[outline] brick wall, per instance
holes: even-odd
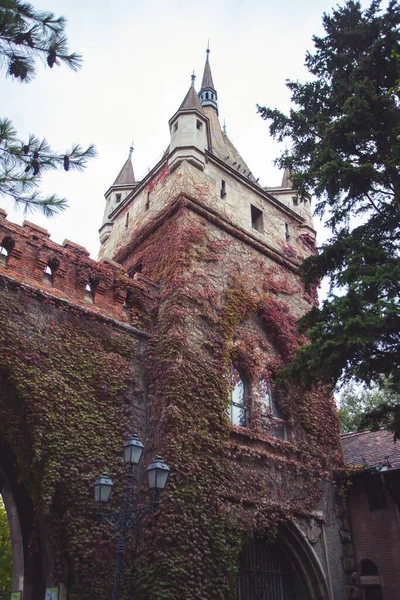
[[[400,527],[396,503],[390,492],[385,488],[387,507],[370,511],[366,487],[368,481],[379,476],[367,473],[358,476],[354,481],[349,493],[348,505],[354,545],[357,568],[360,575],[360,564],[362,560],[368,559],[373,561],[377,566],[384,600],[399,600],[400,594]],[[400,475],[396,472],[385,474],[385,481],[399,499],[400,483]]]
[[[44,229],[26,220],[22,226],[6,221],[6,212],[0,208],[0,246],[8,247],[9,255],[0,255],[0,273],[22,283],[41,290],[44,294],[53,296],[78,306],[85,310],[118,320],[137,327],[147,329],[157,309],[158,287],[149,279],[137,272],[133,278],[127,276],[122,266],[112,261],[104,259],[98,262],[89,258],[89,252],[84,248],[66,239],[61,246],[49,240],[50,234]],[[88,285],[92,290],[86,289]]]

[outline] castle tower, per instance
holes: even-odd
[[[279,187],[263,188],[219,122],[217,98],[208,52],[200,92],[195,93],[194,82],[170,122],[170,145],[162,159],[108,216],[109,235],[101,244],[100,256],[120,263],[130,278],[147,277],[160,285],[160,304],[152,334],[147,368],[149,389],[149,421],[147,444],[161,445],[172,471],[174,484],[162,509],[163,531],[153,531],[140,550],[143,573],[157,563],[153,586],[175,573],[169,580],[171,598],[198,598],[231,597],[238,556],[240,566],[238,600],[264,597],[252,591],[248,573],[260,569],[260,579],[276,558],[276,583],[293,591],[283,596],[272,595],[273,600],[341,598],[342,578],[330,579],[329,562],[341,563],[341,546],[334,543],[328,560],[325,544],[324,507],[332,501],[333,493],[322,474],[332,470],[338,461],[338,429],[334,402],[321,391],[310,392],[295,386],[293,382],[277,382],[276,373],[289,361],[301,341],[295,323],[317,300],[304,291],[299,269],[302,260],[314,252],[315,235],[309,206],[303,205],[286,172]],[[243,539],[258,535],[260,540],[243,546]],[[286,584],[277,572],[288,572]],[[327,531],[337,542],[337,529]],[[270,585],[266,578],[261,587]]]
[[[135,472],[134,506],[143,508],[151,498],[145,483],[145,468],[159,451],[171,469],[169,483],[152,515],[147,513],[133,544],[128,536],[121,596],[149,600],[342,600],[345,588],[349,599],[359,597],[348,519],[344,505],[332,485],[333,475],[342,466],[334,401],[324,389],[305,390],[298,381],[282,377],[282,371],[304,340],[297,330],[297,320],[316,303],[315,290],[305,290],[300,275],[301,260],[315,252],[315,237],[309,203],[302,204],[287,170],[279,187],[263,188],[219,122],[216,88],[213,81],[208,51],[200,92],[196,93],[194,81],[169,122],[170,145],[158,163],[141,181],[135,181],[131,152],[116,179],[106,193],[106,209],[100,232],[100,260],[93,261],[86,249],[68,240],[61,245],[52,242],[48,231],[27,221],[21,226],[9,222],[0,208],[0,485],[9,512],[14,554],[13,589],[22,591],[24,600],[34,600],[59,587],[60,598],[109,599],[115,570],[113,532],[96,522],[92,486],[105,466],[116,484],[112,511],[119,506],[125,473],[121,450],[129,435],[138,430],[145,447],[142,465]]]

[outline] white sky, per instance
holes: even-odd
[[[133,162],[136,178],[140,180],[159,159],[169,142],[168,120],[176,112],[190,85],[190,74],[195,70],[197,92],[200,86],[208,37],[211,49],[210,60],[214,82],[218,93],[220,118],[226,120],[227,132],[255,175],[265,185],[280,184],[281,174],[272,164],[279,151],[279,145],[270,138],[267,124],[256,114],[256,103],[287,111],[289,107],[289,91],[285,86],[285,79],[306,80],[308,75],[304,65],[305,50],[312,49],[312,34],[322,34],[322,13],[331,11],[333,0],[287,0],[283,4],[270,0],[205,0],[201,2],[193,0],[117,0],[32,0],[36,8],[51,11],[68,19],[67,32],[70,49],[84,54],[83,68],[77,74],[65,67],[41,68],[35,80],[30,85],[0,78],[0,115],[10,117],[22,138],[30,133],[47,139],[54,148],[63,151],[76,141],[86,146],[93,141],[99,154],[83,173],[54,172],[46,175],[42,189],[69,198],[69,209],[51,220],[34,213],[25,218],[47,228],[53,240],[60,243],[67,238],[86,247],[95,258],[99,249],[98,234],[104,208],[104,193],[114,180],[127,157],[132,139],[135,147]],[[0,198],[0,205],[7,210],[10,220],[22,223],[24,214],[14,211],[12,203]]]

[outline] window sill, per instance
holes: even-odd
[[[231,435],[253,440],[259,442],[263,442],[273,447],[281,448],[287,451],[295,451],[296,449],[294,445],[291,441],[276,437],[271,436],[264,432],[258,430],[231,425]]]

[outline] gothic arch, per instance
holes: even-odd
[[[239,560],[239,576],[237,600],[329,600],[329,595],[327,582],[318,558],[298,528],[292,524],[280,527],[277,539],[273,545],[255,538],[245,545]],[[250,571],[253,582],[259,572],[261,584],[247,589],[245,579]],[[265,544],[265,565],[260,554],[261,544]],[[247,563],[246,568],[241,570],[240,563],[243,558]],[[249,565],[249,561],[253,561],[254,565]],[[270,567],[270,572],[266,573]]]

